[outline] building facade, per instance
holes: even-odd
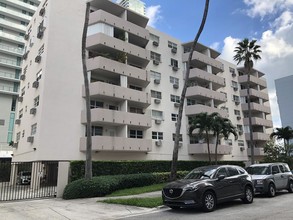
[[[184,43],[155,29],[147,26],[148,18],[140,14],[107,0],[93,0],[91,4],[91,9],[86,46],[88,51],[87,68],[90,81],[89,87],[90,91],[92,123],[92,140],[93,160],[171,160],[173,151],[175,128],[178,115],[178,109],[185,76],[185,64],[190,52],[191,42]],[[85,160],[86,142],[86,131],[85,98],[81,58],[81,39],[84,20],[85,3],[81,2],[68,4],[67,0],[61,2],[43,1],[40,6],[27,32],[29,36],[26,43],[29,53],[23,64],[24,79],[21,83],[21,101],[18,108],[16,121],[14,161],[49,160]],[[179,160],[204,160],[208,158],[206,143],[203,139],[188,136],[188,118],[202,112],[217,112],[224,117],[229,117],[238,130],[240,136],[237,141],[232,137],[227,140],[219,140],[218,159],[248,161],[245,128],[245,113],[242,108],[241,100],[245,100],[241,89],[240,74],[235,66],[219,58],[220,53],[199,43],[193,53],[193,59],[191,63],[190,82],[187,90],[182,122],[179,155]],[[215,156],[215,139],[211,134],[211,155]],[[29,43],[31,38],[35,39],[34,44]],[[74,22],[74,26],[67,25]]]
[[[124,7],[132,10],[140,14],[145,16],[146,14],[146,10],[145,3],[139,0],[120,0],[119,4]]]
[[[38,0],[21,1],[9,0],[1,0],[0,3],[0,110],[0,157],[11,157],[12,149],[9,144],[13,139],[14,122],[15,118],[15,112],[17,104],[17,100],[19,89],[21,70],[22,58],[25,48],[25,39],[24,39],[28,23],[33,15],[39,4]]]

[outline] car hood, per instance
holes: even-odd
[[[267,175],[251,175],[252,179],[252,180],[256,180],[259,179],[257,180],[264,179],[265,179],[269,176]]]
[[[182,188],[187,185],[194,185],[192,184],[196,185],[207,180],[208,179],[203,180],[193,179],[180,179],[182,180],[178,180],[167,184],[164,188]]]

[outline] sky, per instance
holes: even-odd
[[[262,53],[261,54],[262,59],[254,64],[255,68],[264,73],[267,81],[274,127],[282,127],[281,123],[277,101],[274,80],[286,76],[293,75],[293,71],[289,64],[293,62],[293,0],[210,0],[210,4],[207,21],[203,33],[198,41],[221,52],[221,58],[233,63],[234,48],[238,42],[245,38],[253,39],[257,40],[257,44],[261,46]],[[184,42],[193,40],[201,21],[204,8],[205,0],[143,0],[146,4],[146,12],[149,19],[148,25],[168,34]],[[293,94],[287,94],[293,102]]]

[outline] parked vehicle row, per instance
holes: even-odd
[[[275,196],[276,191],[285,189],[293,193],[293,176],[289,169],[288,165],[284,163],[268,163],[266,164],[261,164],[253,165],[247,168],[247,171],[241,167],[232,165],[215,165],[196,168],[189,173],[184,179],[175,181],[168,184],[162,189],[162,197],[164,205],[174,209],[190,207],[201,207],[205,211],[209,212],[214,210],[217,204],[236,199],[241,199],[243,202],[248,204],[253,202],[255,192],[256,193],[266,193],[271,197]]]

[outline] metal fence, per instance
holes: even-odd
[[[39,162],[0,162],[0,201],[5,201],[27,199],[39,198],[52,197],[56,197],[57,182],[58,170],[58,161],[41,161]]]

